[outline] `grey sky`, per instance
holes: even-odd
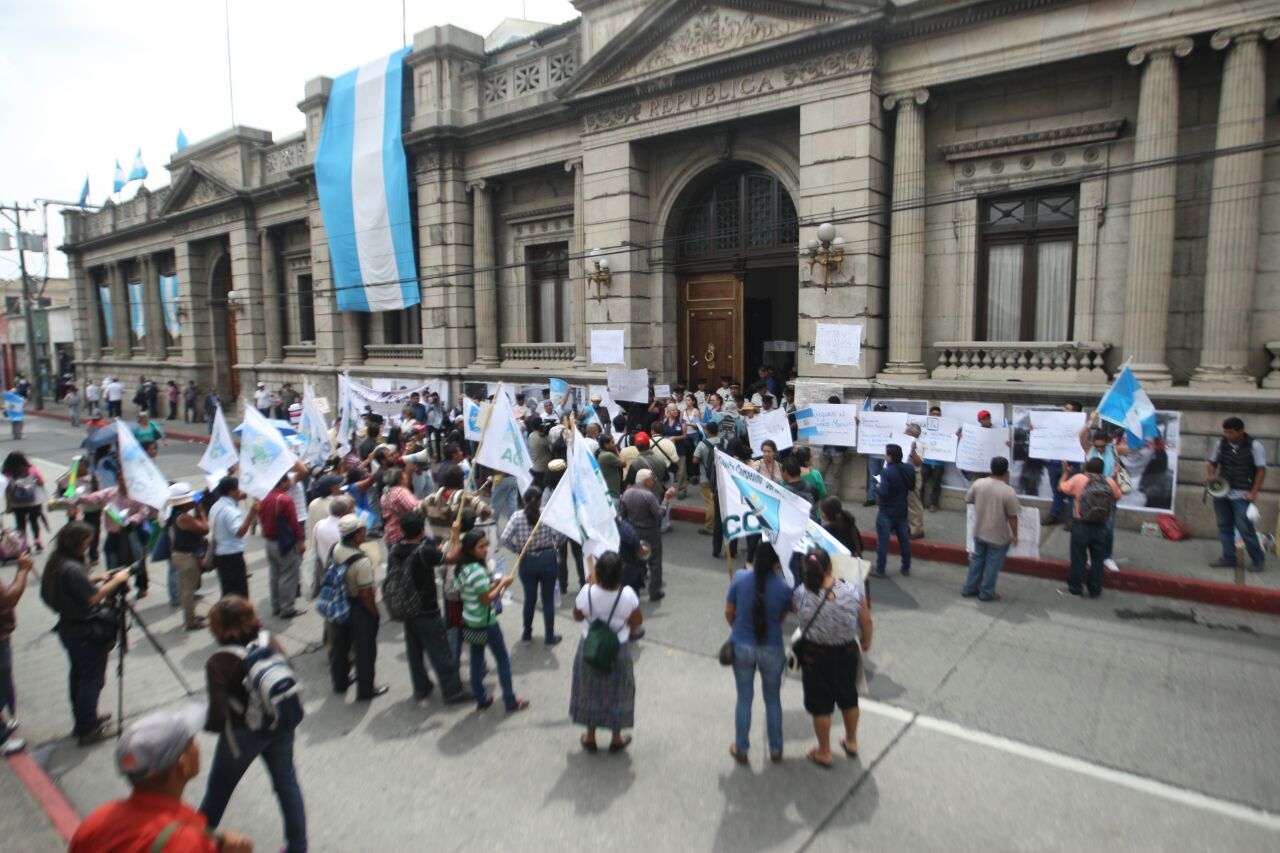
[[[91,182],[90,203],[101,204],[110,193],[115,158],[128,173],[139,145],[150,174],[145,185],[153,189],[169,184],[168,162],[180,127],[192,143],[230,127],[223,0],[129,0],[113,3],[67,0],[0,0],[0,113],[5,131],[0,136],[0,200],[28,204],[36,197],[76,201],[87,172]],[[296,108],[306,80],[316,76],[336,76],[402,46],[402,0],[229,0],[236,124],[271,130],[278,139],[302,129],[302,115]],[[509,16],[557,24],[577,16],[569,0],[474,0],[452,3],[435,0],[404,0],[408,34],[445,22],[485,35]],[[17,277],[17,253],[0,251],[0,279]],[[61,217],[50,213],[49,232],[54,247],[61,241]],[[50,254],[51,275],[65,275],[65,259],[56,251]],[[39,257],[28,253],[29,272],[43,272]],[[139,185],[134,181],[120,195],[131,199]]]

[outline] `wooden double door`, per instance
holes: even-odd
[[[679,280],[679,300],[678,307],[680,376],[692,385],[698,378],[707,379],[709,389],[719,388],[719,376],[728,375],[740,383],[743,379],[743,309],[744,287],[742,278],[731,273],[682,276]]]

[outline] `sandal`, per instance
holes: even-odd
[[[628,735],[623,737],[621,741],[615,742],[611,742],[608,748],[608,753],[618,753],[627,749],[632,741],[632,737]]]
[[[824,762],[817,758],[818,749],[812,747],[806,754],[807,759],[814,764],[824,769],[832,769],[834,763],[830,762]]]
[[[739,764],[744,766],[748,764],[748,756],[745,754],[737,752],[736,744],[732,744],[729,748],[729,753],[735,760]]]
[[[856,745],[851,748],[847,741],[841,740],[840,744],[848,757],[853,758],[857,758],[857,750]]]
[[[522,711],[526,709],[530,706],[530,701],[526,699],[518,698],[513,706],[507,708],[505,713],[510,714]]]
[[[593,739],[589,739],[587,735],[583,734],[580,738],[580,744],[586,752],[594,754],[597,753],[599,748],[597,742]]]

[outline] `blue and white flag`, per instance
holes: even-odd
[[[169,482],[140,445],[130,428],[122,420],[116,419],[117,441],[122,476],[129,498],[158,510],[165,510],[169,495]]]
[[[570,386],[565,380],[554,378],[549,379],[549,394],[554,410],[559,413],[563,413],[570,393]]]
[[[220,405],[216,405],[214,418],[209,435],[209,442],[205,452],[197,465],[202,471],[211,476],[211,484],[214,485],[212,478],[216,476],[219,481],[238,461],[237,451]]]
[[[182,151],[188,144],[188,139],[182,129],[179,129],[176,140],[177,151]]]
[[[717,486],[726,539],[761,533],[772,543],[785,564],[805,536],[811,509],[811,504],[717,448],[715,452],[717,471]]]
[[[505,394],[500,393],[495,396],[474,462],[515,477],[521,494],[533,483],[532,473],[533,461],[528,447],[516,421],[510,398]]]
[[[249,495],[260,500],[294,467],[298,460],[277,428],[246,401],[244,408],[243,421],[239,428],[240,446],[238,461],[239,467],[238,471],[241,488]]]
[[[463,397],[464,425],[464,437],[469,441],[479,441],[482,436],[487,413],[490,405],[486,402],[482,403],[477,403],[469,397]]]
[[[143,180],[148,176],[148,172],[143,162],[140,146],[137,151],[133,165],[128,177],[128,181]]]
[[[141,282],[128,283],[130,322],[132,333],[137,340],[141,340],[146,335],[146,320],[143,302],[143,286]]]
[[[169,333],[176,338],[181,334],[181,324],[179,314],[179,280],[176,274],[168,276],[160,275],[159,280],[165,325]]]
[[[585,442],[575,439],[569,453],[568,468],[542,512],[543,522],[582,545],[587,556],[597,557],[609,551],[617,551],[620,544],[615,511],[597,461],[587,448]]]
[[[408,47],[341,76],[333,82],[314,165],[324,227],[327,234],[338,310],[366,312],[398,310],[419,304],[420,298],[409,203],[407,165],[402,140],[403,73]]]
[[[1126,428],[1128,445],[1135,448],[1144,446],[1148,440],[1160,437],[1155,408],[1149,397],[1127,365],[1121,371],[1099,404],[1097,411],[1101,419]]]
[[[115,168],[113,182],[113,192],[118,193],[123,189],[127,182],[125,174],[120,164],[118,158],[115,162]]]
[[[111,298],[109,286],[101,285],[98,289],[102,312],[106,333],[106,339],[109,344],[112,340],[114,333],[111,309]]]
[[[312,466],[323,463],[332,455],[334,450],[325,419],[317,404],[314,390],[308,382],[304,387],[302,403],[302,412],[298,427],[299,436],[302,442],[300,456],[305,463]]]
[[[83,207],[86,205],[90,191],[89,177],[86,175],[79,197],[79,206]]]

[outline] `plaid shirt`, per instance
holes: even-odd
[[[520,553],[532,531],[534,536],[528,545],[527,554],[558,547],[567,538],[548,526],[539,524],[535,532],[523,511],[517,511],[510,519],[501,537],[501,544],[513,552]]]

